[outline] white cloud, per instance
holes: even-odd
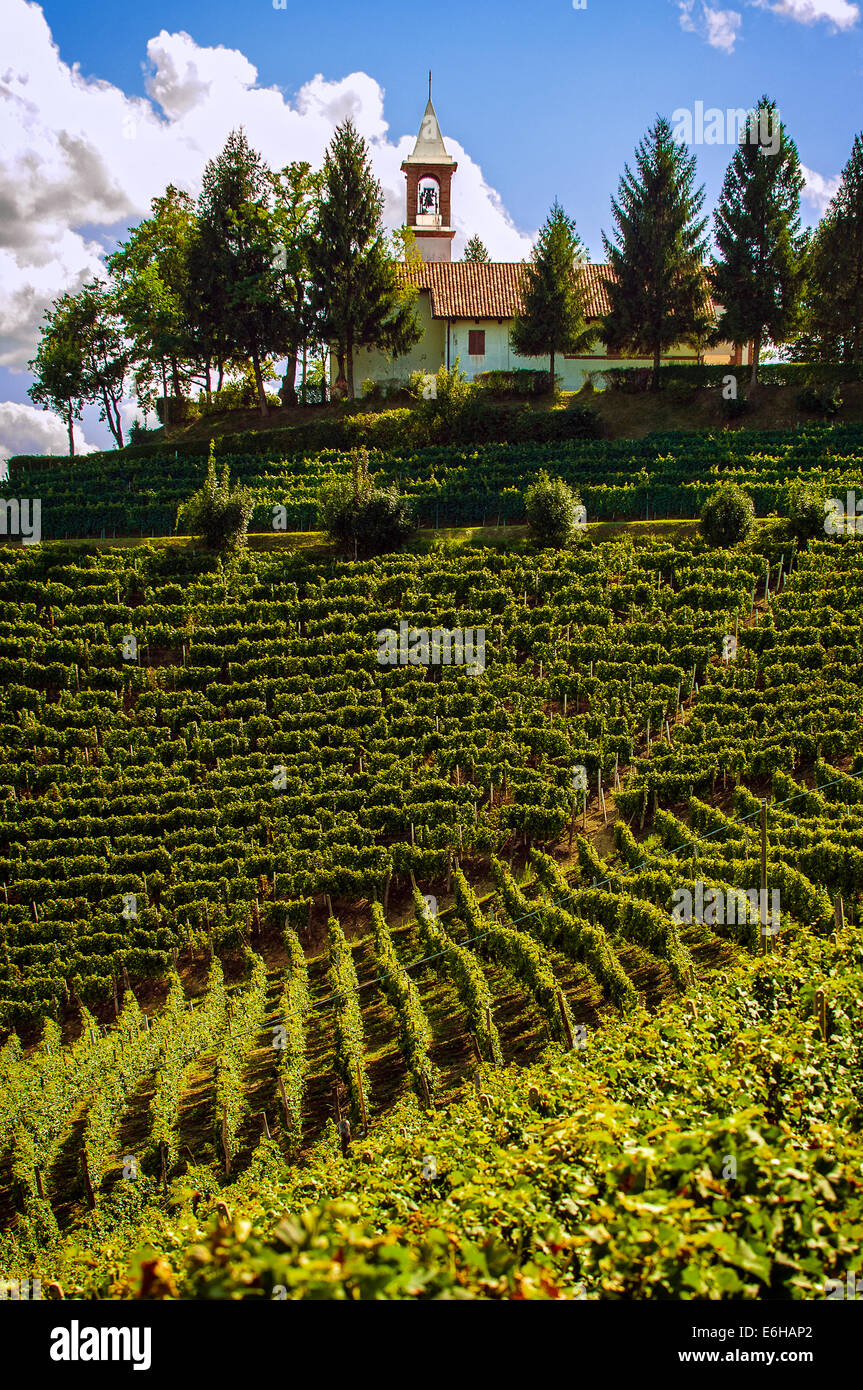
[[[392,141],[384,115],[384,92],[372,76],[358,71],[335,81],[314,75],[290,101],[278,88],[257,86],[257,69],[239,49],[199,46],[189,34],[162,31],[147,43],[146,98],[130,97],[110,82],[84,77],[77,66],[63,61],[39,5],[23,0],[3,0],[4,50],[0,62],[0,365],[22,370],[35,350],[43,310],[63,291],[73,291],[102,269],[101,255],[129,225],[142,218],[169,181],[197,195],[205,163],[220,151],[230,130],[242,124],[252,144],[274,168],[299,159],[319,165],[337,124],[349,114],[369,144],[374,171],[384,187],[386,223],[393,228],[404,219],[404,177],[398,165],[413,145],[414,134]],[[479,234],[495,259],[519,259],[529,254],[531,239],[518,231],[480,169],[459,144],[447,142],[459,165],[454,192],[457,255],[464,235]]]
[[[68,437],[65,423],[60,416],[50,411],[44,411],[32,405],[9,401],[0,403],[0,465],[16,454],[68,454]],[[80,425],[76,423],[73,427],[76,452],[83,454],[93,452],[96,446],[87,443]]]
[[[681,26],[685,31],[699,34],[711,46],[730,54],[734,48],[742,22],[741,12],[733,10],[715,9],[703,1],[697,13],[695,7],[696,0],[677,0]]]
[[[860,19],[860,8],[847,0],[749,0],[757,8],[768,9],[777,14],[803,24],[811,25],[822,21],[831,25],[834,30],[846,30],[852,28]]]
[[[829,203],[837,192],[841,182],[841,175],[827,178],[801,164],[801,171],[805,179],[805,183],[802,195],[803,199],[815,205],[819,218],[824,214]]]
[[[707,31],[707,40],[710,45],[729,53],[733,52],[734,47],[743,18],[739,12],[731,10],[716,10],[704,5],[704,21]]]

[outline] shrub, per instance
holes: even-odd
[[[528,369],[515,369],[511,370],[493,370],[478,374],[475,378],[475,383],[482,390],[498,397],[519,397],[548,395],[552,385],[548,371]]]
[[[751,497],[736,485],[728,484],[718,488],[706,503],[701,516],[701,533],[711,545],[723,547],[733,545],[746,539],[751,531],[754,519],[754,507]]]
[[[613,368],[605,370],[602,374],[606,389],[613,391],[618,391],[628,394],[638,394],[648,391],[653,373],[651,368]]]
[[[174,425],[188,423],[198,418],[200,412],[199,403],[183,396],[172,396],[168,397],[157,397],[155,401],[155,409],[157,417],[162,425]]]
[[[323,484],[317,498],[319,524],[336,544],[356,557],[374,555],[396,548],[418,529],[415,514],[409,501],[394,487],[385,489],[375,486],[368,467],[368,451],[363,447],[354,452],[352,479],[334,477]]]
[[[699,392],[698,385],[685,379],[672,379],[665,388],[669,402],[675,405],[685,405],[692,404],[697,399]]]
[[[127,437],[127,448],[139,444],[146,444],[152,439],[157,436],[161,437],[160,427],[157,426],[152,428],[135,419],[130,426]]]
[[[808,385],[795,395],[795,402],[799,409],[807,413],[831,417],[838,413],[842,405],[842,398],[840,389],[838,385],[831,388],[826,386]]]
[[[824,537],[827,512],[825,487],[812,483],[796,483],[789,489],[788,512],[788,528],[789,534],[804,542],[814,538]]]
[[[737,396],[729,399],[722,398],[721,403],[721,409],[722,413],[726,418],[731,419],[739,418],[749,411],[749,403],[745,396]]]
[[[551,479],[543,469],[536,481],[527,490],[525,497],[525,507],[528,523],[534,539],[542,546],[561,548],[569,544],[575,535],[576,523],[576,508],[580,499],[562,479]]]
[[[213,440],[210,441],[207,478],[201,489],[178,510],[178,524],[187,528],[190,534],[201,536],[207,546],[213,549],[231,551],[238,549],[246,542],[249,521],[255,505],[248,489],[241,487],[230,488],[228,462],[224,464],[221,480],[217,480]]]
[[[236,410],[244,410],[259,406],[256,390],[250,391],[246,382],[237,382],[226,385],[219,391],[212,392],[209,399],[202,392],[196,401],[196,414],[202,418],[212,415],[224,414]],[[281,396],[265,391],[265,398],[269,407],[278,408],[281,404]]]

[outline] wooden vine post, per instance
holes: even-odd
[[[567,1014],[564,996],[562,990],[558,988],[557,996],[563,1027],[567,1040],[569,1052],[574,1050],[574,1042],[572,1032]]]
[[[231,1171],[231,1162],[228,1138],[227,1107],[223,1108],[221,1131],[221,1137],[224,1156],[225,1168],[226,1175],[230,1177]]]
[[[91,1210],[95,1210],[96,1206],[96,1202],[90,1174],[86,1145],[82,1145],[81,1154],[82,1171],[87,1199],[88,1206]]]
[[[759,898],[762,941],[761,945],[762,953],[766,953],[768,949],[767,920],[767,800],[762,798],[760,819],[761,825],[761,856],[760,891]]]
[[[279,1090],[285,1117],[286,1128],[290,1131],[291,1123],[291,1115],[284,1084],[283,1078],[279,1074],[278,1081]]]
[[[363,1122],[364,1130],[368,1131],[368,1124],[364,1090],[362,1083],[362,1071],[359,1059],[356,1065],[357,1079]]]

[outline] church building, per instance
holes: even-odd
[[[368,379],[390,389],[404,384],[415,370],[432,373],[459,360],[460,368],[470,380],[487,371],[548,368],[547,358],[521,357],[512,350],[509,339],[513,319],[522,306],[521,291],[525,262],[469,262],[452,260],[452,245],[455,234],[453,204],[458,163],[447,152],[430,94],[412,153],[400,165],[406,179],[405,223],[412,228],[421,260],[403,265],[400,273],[419,290],[415,308],[423,330],[421,340],[407,353],[394,359],[378,351],[354,350],[354,377],[359,395],[360,385]],[[609,354],[599,338],[588,354],[556,356],[555,370],[563,391],[579,390],[590,374],[621,367],[651,367],[651,359]],[[605,281],[610,269],[604,264],[587,264],[583,269],[587,321],[601,319],[610,308]],[[737,366],[747,363],[748,350],[725,342],[705,350],[700,361]],[[665,363],[699,361],[695,347],[683,343],[661,359]],[[594,384],[601,389],[604,379],[594,377]]]

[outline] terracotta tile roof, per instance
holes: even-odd
[[[430,292],[432,317],[445,319],[512,318],[522,307],[520,284],[525,267],[524,263],[487,262],[414,262],[402,267],[402,274],[419,288]],[[607,313],[610,307],[603,277],[609,271],[605,264],[589,264],[582,271],[586,281],[586,307],[588,319],[597,318]]]
[[[526,263],[486,263],[457,261],[413,263],[401,267],[403,275],[421,289],[430,291],[432,317],[445,319],[512,318],[522,307],[520,283]],[[605,279],[609,272],[608,264],[586,264],[581,271],[585,281],[585,297],[586,319],[591,320],[601,318],[611,310]],[[715,302],[710,302],[715,313],[718,307]]]

